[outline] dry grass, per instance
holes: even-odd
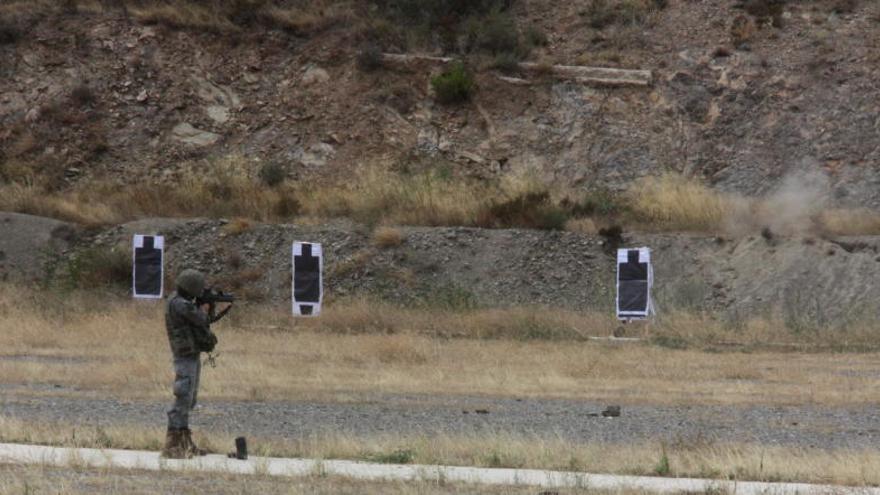
[[[161,24],[177,28],[188,28],[218,32],[227,32],[237,30],[237,26],[232,22],[224,11],[208,5],[200,5],[193,2],[178,1],[166,3],[154,2],[141,7],[135,6],[130,8],[131,16],[141,22],[147,24]]]
[[[143,23],[163,24],[171,27],[191,29],[221,33],[233,32],[256,25],[262,25],[271,28],[279,28],[300,35],[311,34],[328,28],[336,24],[354,20],[351,2],[330,0],[281,2],[270,0],[220,0],[207,5],[191,0],[172,0],[154,1],[139,4],[133,2],[129,9],[133,17]]]
[[[633,213],[638,220],[646,223],[648,227],[664,230],[682,230],[705,231],[719,230],[732,212],[738,210],[742,200],[721,194],[695,181],[676,175],[668,174],[657,178],[651,177],[640,180],[630,190],[628,195],[632,205]]]
[[[381,222],[403,225],[473,225],[488,193],[485,187],[475,183],[445,180],[426,174],[414,176],[405,176],[388,172],[375,167],[368,167],[357,171],[354,179],[347,178],[343,183],[326,185],[306,192],[304,203],[305,212],[324,217],[349,217],[367,223]]]
[[[452,483],[422,482],[418,481],[398,482],[363,481],[322,475],[321,473],[297,478],[179,471],[159,471],[88,469],[78,465],[74,460],[69,467],[59,468],[42,465],[26,466],[0,464],[0,493],[7,494],[83,495],[102,494],[143,495],[161,493],[206,493],[222,495],[260,494],[311,495],[464,495],[476,493],[486,494],[535,495],[535,489],[528,487],[497,487]],[[566,493],[577,494],[584,493],[597,494],[595,490],[566,490]]]
[[[0,17],[16,19],[27,17],[42,16],[66,12],[99,13],[124,8],[130,17],[144,24],[160,24],[173,28],[225,34],[234,33],[257,26],[282,29],[298,35],[310,34],[343,22],[354,19],[352,2],[345,0],[289,0],[285,1],[269,0],[214,0],[210,2],[202,2],[195,0],[117,0],[110,2],[95,0],[68,0],[62,1],[36,0],[10,0],[0,7]]]
[[[384,248],[389,248],[398,246],[402,244],[404,240],[404,236],[400,230],[396,228],[385,226],[379,226],[373,233],[373,242],[377,247]]]
[[[217,327],[221,354],[218,367],[205,369],[202,397],[214,399],[331,399],[365,393],[448,394],[585,399],[630,404],[745,404],[859,406],[880,402],[874,382],[880,367],[877,353],[782,353],[759,349],[748,353],[669,349],[653,345],[583,341],[587,334],[610,334],[615,323],[604,315],[537,311],[531,308],[460,311],[406,310],[356,301],[329,305],[321,319],[292,322],[286,314],[243,308]],[[652,475],[665,448],[672,475],[853,484],[880,484],[880,455],[875,452],[827,451],[754,445],[717,444],[701,439],[686,439],[663,446],[649,443],[628,446],[576,445],[557,439],[481,434],[473,436],[405,436],[353,437],[326,435],[286,440],[254,438],[252,452],[261,455],[377,460],[405,450],[413,462],[460,465],[528,467]],[[0,296],[0,375],[4,384],[36,386],[31,394],[111,395],[124,399],[166,399],[171,378],[160,304],[109,300],[106,295],[75,292],[61,295],[2,286]],[[4,417],[0,422],[0,439],[6,441],[157,450],[162,437],[161,429],[126,425],[106,427],[34,424]],[[745,345],[793,336],[773,321],[753,320],[732,332],[704,317],[680,312],[657,325],[631,328],[635,334],[695,343],[734,339]],[[221,451],[232,445],[230,437],[210,435],[201,437],[202,443]],[[875,325],[849,331],[846,337],[868,342],[876,340]],[[41,393],[48,384],[61,386]]]
[[[565,230],[582,234],[591,235],[597,235],[599,228],[594,220],[589,218],[577,218],[566,221]]]
[[[832,209],[822,212],[819,220],[825,231],[833,235],[880,235],[880,214],[876,211],[862,208],[854,210],[838,209]]]
[[[119,223],[132,219],[155,216],[174,217],[241,217],[240,223],[250,219],[263,221],[288,219],[290,199],[296,197],[295,191],[288,186],[271,188],[263,186],[255,175],[258,167],[240,156],[229,156],[222,159],[203,162],[184,164],[182,173],[175,184],[145,183],[124,185],[103,181],[88,182],[65,192],[48,193],[45,187],[36,183],[25,184],[17,183],[0,186],[0,209],[51,217],[87,225],[99,225]]]
[[[805,404],[850,405],[876,403],[880,393],[873,384],[879,365],[876,353],[783,353],[760,349],[749,353],[704,352],[698,348],[682,350],[639,344],[619,344],[576,340],[584,334],[610,334],[614,324],[606,316],[559,312],[545,313],[528,309],[460,311],[401,310],[376,304],[342,303],[328,306],[321,319],[293,322],[285,312],[239,311],[217,327],[222,355],[218,368],[206,371],[204,396],[230,399],[328,397],[351,393],[484,394],[498,396],[573,398],[649,404]],[[58,393],[108,393],[135,398],[165,398],[171,378],[160,303],[108,303],[106,296],[69,295],[61,299],[6,287],[0,295],[0,375],[4,384],[59,385]],[[704,318],[679,316],[664,323],[665,328],[643,328],[640,333],[676,336],[672,331],[696,341],[716,337],[766,342],[764,334],[785,335],[770,322],[758,322],[732,332]],[[854,331],[847,338],[876,341],[875,327],[866,327],[863,332]],[[297,380],[290,380],[291,369],[296,369]]]
[[[248,231],[252,229],[252,222],[245,218],[238,217],[234,219],[224,226],[223,229],[224,232],[229,235],[239,235]]]
[[[815,190],[800,194],[797,186],[765,198],[749,199],[713,190],[700,182],[677,175],[643,178],[623,195],[624,201],[610,194],[584,193],[550,186],[531,173],[514,174],[493,182],[438,177],[429,173],[407,175],[391,172],[375,165],[358,169],[353,177],[339,182],[299,184],[284,183],[267,188],[259,178],[259,164],[236,154],[222,158],[183,164],[178,178],[172,184],[144,183],[124,185],[103,181],[84,182],[71,189],[59,192],[35,179],[27,164],[9,160],[0,167],[0,176],[10,182],[0,186],[0,209],[51,217],[87,225],[113,224],[145,217],[239,217],[228,229],[246,225],[250,220],[288,222],[295,218],[314,220],[342,217],[372,225],[467,226],[497,228],[506,227],[564,229],[593,235],[601,225],[624,224],[628,229],[660,231],[696,231],[737,235],[754,234],[766,228],[783,235],[851,235],[880,233],[880,213],[870,210],[826,207],[825,199]],[[376,233],[391,236],[391,230],[379,229]],[[396,242],[391,237],[377,242]]]
[[[575,444],[559,439],[484,433],[463,436],[433,435],[406,436],[391,434],[379,436],[357,437],[329,433],[293,439],[249,437],[250,454],[261,456],[330,459],[348,459],[384,462],[405,461],[422,464],[550,469],[599,473],[654,475],[663,453],[669,458],[669,476],[768,481],[792,481],[863,486],[880,484],[880,453],[873,451],[826,450],[746,444],[722,444],[698,439],[662,445],[650,442],[630,445]],[[147,428],[139,426],[89,427],[58,423],[40,424],[0,416],[0,442],[45,444],[74,447],[159,450],[164,431],[159,428]],[[196,440],[201,446],[217,452],[232,451],[233,437],[196,431]]]
[[[741,235],[754,234],[767,227],[774,233],[786,235],[821,234],[836,236],[880,234],[880,212],[864,208],[836,208],[829,205],[827,185],[814,183],[816,178],[812,176],[786,178],[776,193],[760,198],[747,198],[714,190],[698,181],[673,174],[668,174],[658,177],[648,177],[637,182],[627,193],[631,206],[631,221],[649,230],[672,231],[696,231]]]

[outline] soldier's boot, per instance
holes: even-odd
[[[187,428],[183,430],[184,433],[187,450],[192,456],[203,456],[207,455],[207,450],[199,448],[195,443],[192,438],[192,434],[191,430]]]
[[[169,459],[190,459],[193,455],[188,448],[185,431],[181,429],[173,429],[169,428],[166,434],[166,438],[165,445],[161,453],[161,457]]]

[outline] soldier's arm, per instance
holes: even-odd
[[[205,329],[209,329],[210,321],[209,316],[194,304],[190,302],[182,302],[178,308],[179,314],[189,323],[194,326]]]

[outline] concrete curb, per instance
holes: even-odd
[[[722,491],[726,493],[746,495],[782,494],[851,494],[880,495],[880,488],[868,487],[852,487],[795,483],[738,482],[719,480],[607,475],[527,469],[509,469],[416,465],[397,465],[347,461],[252,457],[244,462],[219,455],[212,455],[190,460],[162,460],[156,452],[107,449],[66,448],[15,444],[0,444],[0,463],[63,466],[103,467],[165,471],[198,471],[295,477],[313,475],[339,476],[365,480],[432,481],[461,482],[492,485],[526,485],[554,488],[582,487],[598,490],[614,490],[627,489],[658,493],[700,493]]]

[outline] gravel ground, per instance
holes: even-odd
[[[875,448],[880,440],[880,412],[868,407],[839,409],[811,406],[785,407],[752,406],[748,407],[700,406],[673,407],[624,406],[620,418],[592,416],[605,408],[602,404],[567,400],[505,399],[462,397],[389,396],[363,397],[343,402],[226,402],[205,398],[192,420],[194,428],[220,433],[261,437],[299,438],[311,434],[336,433],[357,437],[389,435],[447,434],[451,435],[490,434],[560,438],[570,442],[624,444],[658,441],[674,442],[715,441],[833,449],[854,449]],[[163,427],[166,403],[83,398],[27,397],[7,393],[0,397],[2,415],[21,419],[94,425],[134,424]]]

